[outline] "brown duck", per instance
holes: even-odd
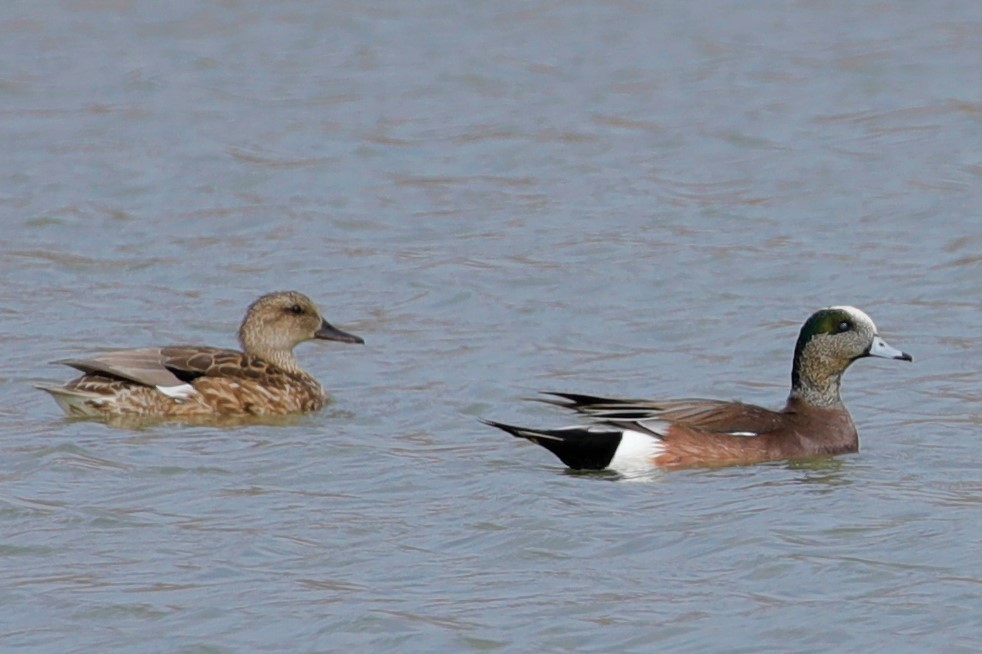
[[[182,345],[112,351],[92,358],[55,361],[81,370],[84,374],[62,386],[40,385],[36,387],[51,394],[68,415],[83,417],[220,417],[284,415],[319,410],[328,398],[319,382],[299,366],[293,354],[294,346],[306,341],[316,339],[363,343],[360,337],[339,330],[324,320],[314,303],[306,295],[293,291],[265,294],[250,305],[238,331],[242,351],[203,346]]]
[[[879,336],[872,320],[861,310],[848,306],[834,306],[816,311],[802,326],[795,350],[792,371],[792,387],[784,409],[776,411],[744,403],[702,399],[653,400],[619,399],[553,392],[545,402],[572,410],[590,418],[591,424],[552,430],[530,429],[492,421],[485,423],[547,448],[570,468],[628,472],[648,469],[724,465],[847,453],[858,451],[858,432],[840,397],[840,377],[855,360],[870,356],[911,361],[911,356],[890,346]]]

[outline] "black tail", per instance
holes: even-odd
[[[541,394],[553,397],[541,398],[531,398],[540,402],[574,410],[579,410],[599,405],[603,406],[624,401],[611,398],[581,394],[558,392],[544,392]]]
[[[483,423],[500,429],[516,437],[526,439],[547,449],[557,456],[564,464],[573,469],[600,470],[607,468],[612,460],[621,441],[621,431],[613,429],[592,431],[585,427],[575,427],[552,430],[535,430],[482,419]]]
[[[557,392],[545,392],[550,397],[542,398],[534,398],[538,401],[571,410],[600,420],[639,420],[652,417],[652,412],[658,408],[653,403],[643,400],[611,398],[596,396]]]

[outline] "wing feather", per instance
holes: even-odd
[[[171,346],[159,348],[139,348],[113,351],[82,359],[67,359],[54,362],[73,367],[87,374],[96,374],[133,382],[151,387],[166,388],[184,385],[196,378],[218,373],[219,367],[226,376],[229,369],[247,367],[247,357],[243,353],[225,349],[195,346]]]
[[[720,433],[744,432],[758,434],[769,432],[781,426],[783,413],[752,404],[699,398],[687,398],[664,400],[621,399],[586,395],[562,393],[547,393],[550,397],[539,400],[547,403],[562,407],[590,417],[595,420],[625,426],[632,422],[642,426],[650,420],[660,427],[665,423],[681,424],[709,432]]]

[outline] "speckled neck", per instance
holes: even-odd
[[[830,307],[815,312],[803,324],[795,347],[792,371],[792,386],[789,399],[798,399],[812,406],[829,408],[841,406],[840,386],[842,374],[862,351],[862,343],[867,339],[856,330],[859,316],[858,310],[841,307]]]
[[[831,375],[823,374],[811,376],[806,372],[797,376],[793,375],[793,382],[789,399],[799,399],[810,405],[829,408],[842,405],[840,393],[841,373]],[[808,368],[799,369],[799,373]]]
[[[247,354],[271,363],[284,370],[293,373],[303,372],[293,354],[292,344],[282,338],[278,338],[279,334],[275,330],[262,329],[262,325],[255,321],[251,321],[247,318],[239,328],[238,339],[243,351]]]
[[[295,374],[308,375],[299,365],[292,352],[293,351],[274,350],[276,351],[255,352],[251,352],[256,356],[286,371]]]
[[[841,377],[849,362],[843,363],[825,351],[825,342],[828,337],[819,336],[812,339],[802,347],[796,349],[792,372],[792,386],[789,398],[801,400],[811,405],[821,407],[836,407],[842,404],[840,393]]]
[[[315,394],[321,397],[325,397],[326,393],[318,380],[300,366],[293,355],[292,351],[274,350],[258,351],[252,351],[250,354],[276,366],[290,375],[299,380],[302,385]]]

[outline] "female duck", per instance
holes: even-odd
[[[840,397],[841,374],[857,359],[869,356],[911,361],[911,356],[888,345],[877,333],[874,323],[863,311],[846,305],[821,309],[808,318],[801,329],[794,354],[791,392],[783,410],[777,411],[743,403],[700,399],[655,400],[614,399],[561,393],[543,401],[569,409],[593,419],[592,425],[550,430],[530,429],[489,421],[486,423],[549,449],[570,468],[624,471],[708,465],[722,465],[845,453],[858,451],[858,433]]]
[[[300,292],[288,291],[264,295],[251,304],[238,331],[242,351],[203,346],[169,346],[114,351],[92,358],[57,361],[81,370],[84,374],[62,386],[38,385],[39,389],[49,392],[68,415],[84,417],[141,417],[266,416],[316,411],[325,404],[327,397],[319,382],[299,366],[293,354],[293,347],[308,340],[320,339],[363,344],[362,338],[337,329],[325,321],[312,301]]]

